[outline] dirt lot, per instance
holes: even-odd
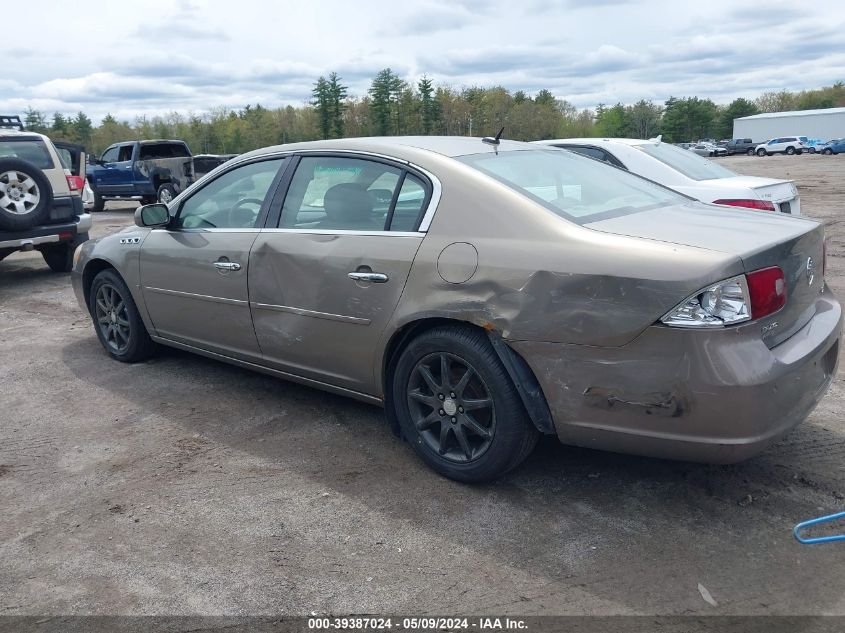
[[[845,508],[845,388],[842,370],[821,405],[795,433],[759,458],[741,465],[717,467],[613,455],[542,442],[526,466],[494,485],[471,487],[450,482],[429,471],[388,430],[378,409],[184,353],[169,351],[136,367],[110,361],[99,346],[87,315],[76,306],[67,276],[50,273],[37,254],[15,254],[0,265],[0,614],[253,614],[327,612],[439,614],[845,614],[845,544],[801,546],[790,535],[794,522]],[[722,158],[740,173],[795,178],[806,215],[826,221],[831,236],[828,281],[841,298],[845,296],[845,157]],[[111,209],[95,217],[94,235],[106,234],[132,222],[131,208]],[[703,600],[698,584],[709,590],[718,607]]]

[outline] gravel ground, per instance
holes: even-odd
[[[630,457],[562,446],[544,440],[525,466],[494,485],[472,487],[451,482],[430,472],[387,429],[379,409],[177,351],[166,351],[150,362],[133,366],[111,362],[100,348],[87,315],[76,306],[67,275],[51,274],[36,253],[12,255],[0,267],[0,614],[303,614],[317,612],[441,614],[845,614],[845,545],[800,546],[790,535],[794,522],[845,508],[845,393],[842,369],[819,408],[790,437],[749,463],[717,467]],[[804,214],[827,222],[830,238],[828,279],[835,292],[845,298],[845,232],[840,218],[845,206],[845,157],[721,158],[740,173],[793,178],[799,184]],[[125,205],[95,216],[94,235],[106,234],[132,222],[132,208]],[[703,598],[699,585],[709,591],[715,606]]]

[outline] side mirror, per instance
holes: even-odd
[[[170,217],[168,207],[164,204],[156,203],[139,207],[135,212],[134,218],[136,226],[149,228],[164,227],[168,225],[170,221]]]

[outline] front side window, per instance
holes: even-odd
[[[271,186],[280,168],[286,159],[276,159],[252,163],[235,168],[220,175],[190,197],[182,204],[175,224],[177,228],[191,229],[224,228],[255,228],[262,206],[270,191]]]
[[[40,169],[54,169],[53,161],[47,148],[44,142],[37,140],[19,140],[15,141],[3,140],[0,143],[0,158],[17,158],[30,162]]]
[[[115,146],[117,147],[112,147],[106,150],[103,154],[101,158],[102,162],[117,162],[119,147]]]
[[[646,180],[573,153],[554,150],[520,150],[497,153],[493,152],[462,156],[457,159],[495,179],[566,219],[579,223],[587,223],[610,217],[625,215],[671,204],[687,203],[687,198]]]
[[[325,230],[380,231],[414,231],[427,196],[425,186],[419,178],[397,167],[376,161],[346,157],[302,157],[290,184],[283,207],[280,227],[287,228]]]
[[[675,146],[664,143],[645,143],[638,145],[633,145],[634,148],[654,158],[691,179],[698,181],[733,177],[737,174],[714,162],[708,160],[693,152],[681,150]],[[700,145],[695,149],[708,149],[705,145]]]

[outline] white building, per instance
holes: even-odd
[[[733,132],[733,138],[750,138],[756,142],[762,142],[780,136],[799,135],[814,139],[828,140],[845,137],[845,107],[784,112],[765,113],[734,119]]]

